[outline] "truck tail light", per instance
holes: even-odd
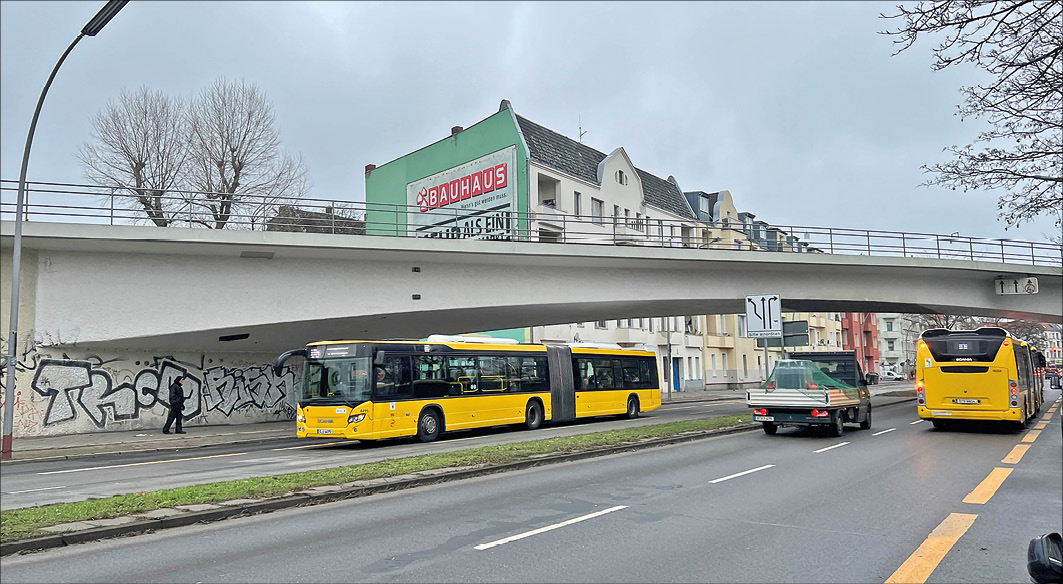
[[[827,417],[830,415],[829,411],[815,409],[811,411],[812,418],[813,417]]]

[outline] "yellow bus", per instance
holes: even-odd
[[[1014,338],[1004,329],[996,327],[984,327],[974,330],[931,329],[922,333],[917,344],[916,392],[919,418],[931,420],[936,428],[941,428],[950,420],[991,420],[1008,422],[1017,430],[1024,428],[1026,421],[1037,413],[1044,399],[1042,381],[1036,376],[1030,350],[1026,342]]]
[[[297,438],[340,438],[368,440],[413,436],[424,442],[434,441],[442,432],[510,424],[521,424],[536,430],[543,422],[562,422],[584,417],[622,415],[631,418],[660,407],[660,381],[653,351],[587,343],[565,344],[523,344],[506,339],[433,335],[425,341],[319,341],[281,355],[274,366],[278,372],[289,357],[300,356],[305,359],[296,416]]]

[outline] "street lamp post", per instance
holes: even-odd
[[[84,27],[62,55],[54,67],[43,88],[38,100],[29,129],[22,159],[16,203],[14,238],[13,242],[10,311],[10,330],[7,354],[2,444],[0,444],[0,459],[10,459],[12,454],[12,433],[15,387],[15,373],[17,358],[17,327],[19,303],[19,286],[22,226],[24,207],[26,177],[32,141],[40,112],[48,90],[58,70],[68,55],[83,36],[94,36],[127,4],[128,0],[110,0]]]

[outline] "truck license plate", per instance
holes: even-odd
[[[317,434],[321,435],[325,435],[332,434],[332,429],[317,429]]]
[[[955,403],[960,404],[978,404],[980,400],[976,399],[957,399],[956,398]]]
[[[774,421],[774,417],[772,416],[754,416],[754,421],[759,421],[770,422]]]

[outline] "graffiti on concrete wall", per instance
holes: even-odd
[[[146,411],[161,406],[164,414],[169,407],[168,388],[175,378],[187,376],[184,386],[186,396],[184,414],[185,420],[215,411],[226,418],[244,410],[278,410],[290,418],[294,411],[284,398],[293,394],[295,375],[289,366],[279,375],[274,374],[272,368],[264,366],[199,368],[198,375],[194,368],[168,358],[158,358],[136,371],[115,371],[100,359],[81,360],[44,358],[37,364],[31,385],[32,390],[49,401],[42,425],[49,426],[74,421],[84,414],[97,428],[104,428],[108,422],[138,419]]]

